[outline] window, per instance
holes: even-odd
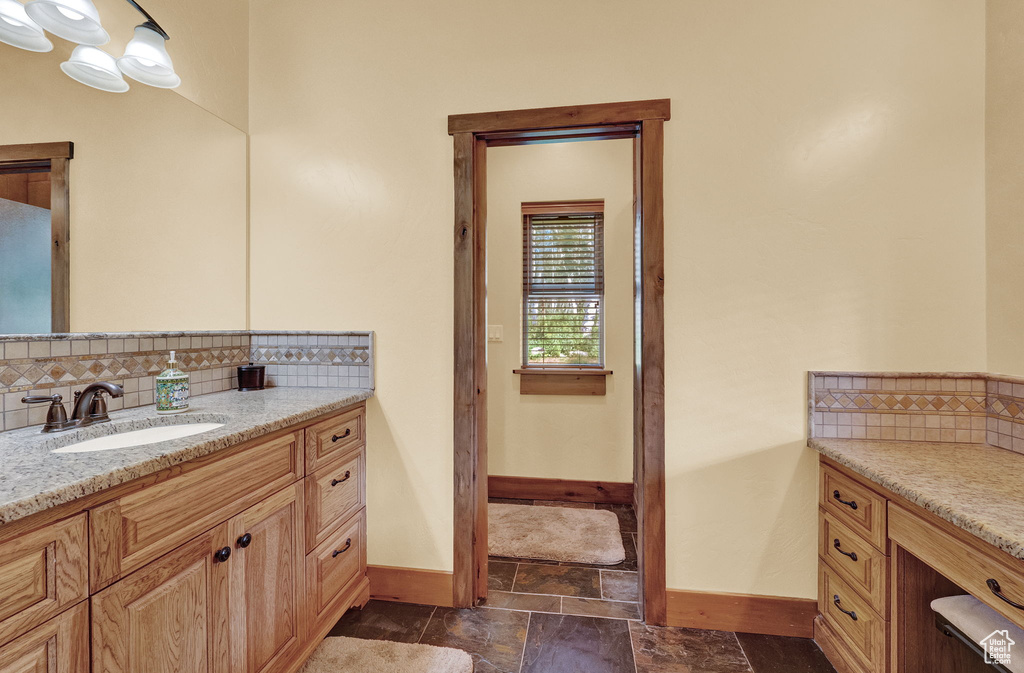
[[[604,296],[603,201],[586,202],[524,203],[522,207],[524,231],[523,272],[523,367],[587,367],[602,368],[604,364]]]

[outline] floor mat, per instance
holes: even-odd
[[[617,516],[613,512],[604,510],[491,503],[488,507],[488,547],[490,555],[495,556],[529,559],[539,559],[600,565],[615,565],[626,560]]]
[[[462,650],[426,645],[360,639],[344,637],[327,637],[303,667],[301,673],[338,673],[342,671],[352,671],[374,673],[473,673],[474,666],[471,656]]]

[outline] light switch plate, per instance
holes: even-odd
[[[503,325],[488,325],[488,342],[503,342]]]

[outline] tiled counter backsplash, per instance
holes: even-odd
[[[1024,378],[981,373],[899,373],[809,372],[809,431],[812,437],[822,437],[989,444],[1024,454]]]
[[[225,331],[221,332],[169,332],[11,336],[0,337],[0,431],[44,423],[48,404],[28,406],[20,402],[29,390],[43,394],[61,394],[69,414],[75,393],[94,381],[110,381],[124,386],[125,396],[107,401],[110,411],[154,404],[155,376],[166,367],[169,351],[176,350],[180,369],[191,373],[190,393],[194,396],[224,391],[236,387],[236,367],[250,362],[267,365],[267,386],[373,388],[373,332],[317,332]]]

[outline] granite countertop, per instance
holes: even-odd
[[[111,422],[62,433],[42,434],[38,426],[0,433],[0,525],[4,524],[163,469],[349,406],[372,396],[372,389],[280,387],[242,393],[234,390],[194,397],[190,400],[190,411],[181,414],[158,416],[153,405],[110,412]],[[169,424],[223,422],[223,427],[193,436],[136,447],[84,453],[52,453],[55,449],[87,439],[111,434],[116,431],[134,430]]]
[[[807,442],[810,447],[873,482],[899,495],[1017,558],[1024,559],[1024,456],[1005,449],[979,444],[812,438]]]

